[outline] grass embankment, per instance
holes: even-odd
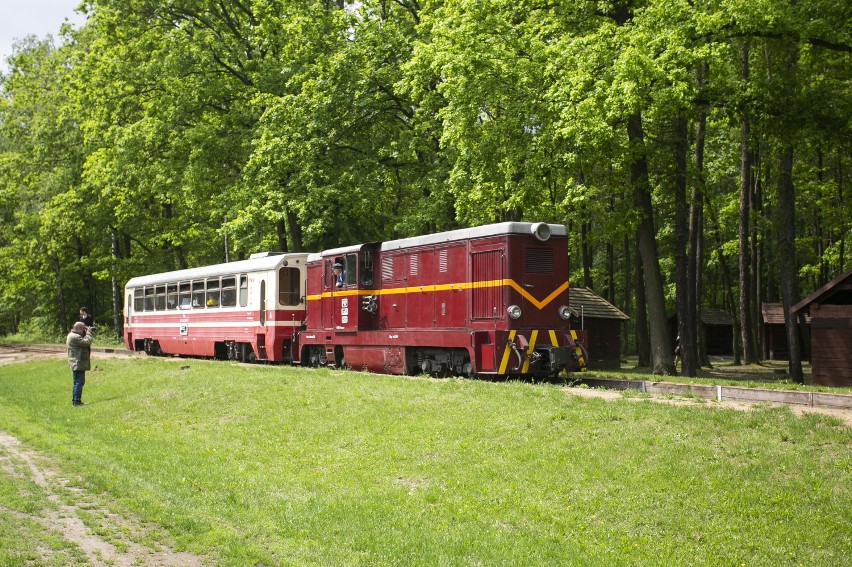
[[[817,415],[796,418],[787,408],[759,408],[747,413],[713,407],[672,407],[645,401],[579,399],[558,386],[396,377],[299,368],[237,365],[203,360],[96,359],[98,369],[88,374],[83,408],[70,407],[71,374],[63,360],[0,367],[0,429],[52,457],[62,473],[112,508],[160,525],[185,550],[207,554],[213,564],[438,565],[852,565],[852,431],[833,418]],[[0,549],[25,548],[16,558],[36,547],[61,550],[63,543],[36,525],[15,519],[47,505],[36,491],[25,491],[19,478],[0,468]]]

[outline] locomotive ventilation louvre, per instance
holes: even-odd
[[[550,275],[554,273],[554,250],[550,248],[531,248],[526,250],[525,265],[525,273],[542,274]]]

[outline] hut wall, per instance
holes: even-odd
[[[786,332],[784,325],[764,324],[763,353],[764,359],[771,360],[788,360],[789,356],[787,343]]]
[[[852,305],[814,305],[811,309],[812,383],[827,386],[852,386]]]
[[[715,356],[729,356],[733,355],[733,327],[729,325],[704,325],[704,328],[707,354]]]
[[[588,343],[586,347],[589,355],[588,368],[616,368],[620,366],[621,352],[621,332],[622,326],[621,321],[613,319],[591,319],[587,317],[585,321],[585,327],[588,334]]]

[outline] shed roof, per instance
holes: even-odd
[[[718,308],[710,308],[706,307],[701,309],[701,321],[703,325],[724,326],[733,326],[733,319],[730,313],[726,310]],[[675,312],[668,315],[668,319],[672,325],[677,322],[677,313]]]
[[[809,309],[812,303],[839,305],[852,305],[852,268],[837,277],[791,308],[791,312],[797,312],[805,309]]]
[[[606,300],[586,287],[574,286],[569,287],[569,299],[571,308],[578,314],[582,311],[583,316],[587,317],[609,319],[615,319],[625,321],[630,318]]]
[[[761,308],[762,320],[764,324],[771,325],[785,325],[783,308],[783,304],[779,303],[762,303]],[[811,319],[809,315],[806,315],[806,323],[810,324]]]
[[[701,308],[701,321],[706,325],[712,325],[727,326],[733,324],[733,320],[729,312],[718,308]]]

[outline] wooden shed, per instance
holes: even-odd
[[[790,309],[794,313],[809,313],[811,318],[811,353],[812,383],[827,386],[852,386],[852,270],[848,270]]]
[[[789,360],[789,351],[786,334],[783,307],[782,303],[761,303],[761,325],[760,329],[762,350],[762,359],[767,360]],[[805,345],[800,343],[800,352],[806,352]],[[806,324],[811,324],[809,315],[806,319]]]
[[[717,308],[703,308],[701,312],[701,319],[700,332],[702,332],[707,355],[718,356],[732,356],[734,343],[733,322],[732,316],[725,310]],[[678,318],[676,312],[668,317],[669,332],[673,345],[676,345],[678,332]]]
[[[701,330],[704,334],[706,349],[706,354],[714,356],[732,356],[734,353],[733,349],[734,342],[733,319],[729,312],[722,309],[714,308],[703,308],[701,311]]]
[[[619,368],[621,359],[621,340],[623,329],[623,323],[630,318],[603,298],[587,288],[572,285],[569,289],[570,306],[573,312],[572,321],[572,328],[578,329],[583,327],[587,332],[587,349],[589,356],[588,367],[592,369],[597,368]]]

